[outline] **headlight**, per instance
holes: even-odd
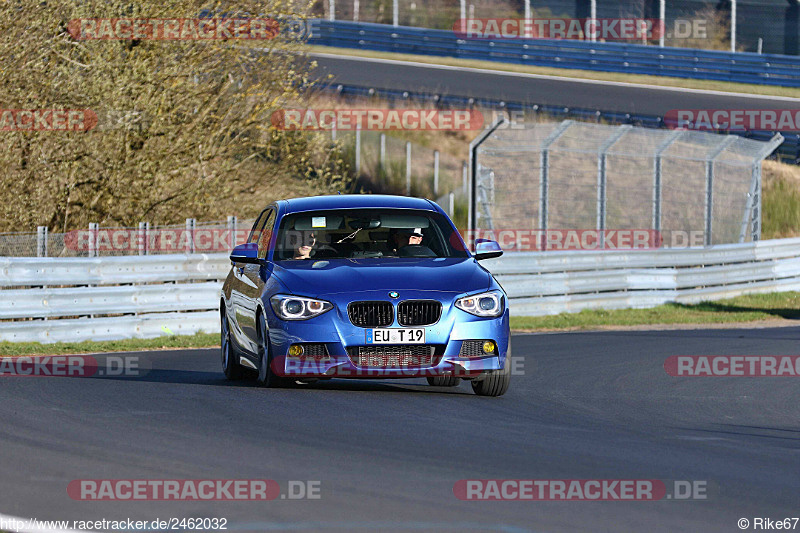
[[[471,314],[482,317],[496,317],[501,315],[504,311],[504,299],[503,294],[499,291],[492,291],[460,298],[454,303],[456,307]]]
[[[284,320],[305,320],[320,315],[333,308],[332,304],[326,301],[302,297],[283,295],[277,295],[270,299],[271,306],[278,317]]]

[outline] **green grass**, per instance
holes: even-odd
[[[763,204],[762,238],[767,239],[784,237],[798,234],[800,230],[800,191],[796,182],[792,182],[785,180],[777,180],[764,184],[762,206]]]
[[[596,310],[585,310],[581,312],[538,317],[511,317],[511,327],[515,330],[543,330],[588,329],[605,326],[667,325],[672,324],[717,324],[737,322],[754,322],[772,319],[800,319],[800,292],[784,292],[741,296],[730,299],[694,304],[668,304],[648,309]]]
[[[34,342],[26,342],[14,343],[5,341],[0,343],[0,356],[47,355],[54,355],[88,353],[97,353],[189,348],[219,347],[219,333],[212,334],[199,333],[194,335],[178,336],[167,336],[150,339],[127,339],[115,341],[104,341],[100,342],[90,341],[72,343],[68,342],[45,344]]]
[[[583,79],[631,83],[695,89],[800,98],[800,89],[796,88],[727,82],[711,80],[699,80],[670,77],[593,71],[573,69],[527,66],[500,62],[443,57],[435,57],[411,54],[405,54],[345,48],[337,48],[314,45],[307,47],[308,52],[328,53],[370,58],[392,59],[402,61],[486,69],[508,72],[525,73]]]

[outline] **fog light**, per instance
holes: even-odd
[[[492,341],[485,341],[483,344],[483,351],[488,354],[493,353],[495,350],[495,343]]]
[[[293,357],[297,357],[303,355],[304,351],[302,346],[300,345],[294,344],[296,345],[292,345],[289,349],[289,355]]]

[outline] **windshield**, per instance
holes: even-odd
[[[274,259],[278,261],[287,260],[377,258],[395,259],[403,257],[432,258],[468,257],[461,240],[445,216],[435,212],[404,209],[337,209],[289,214],[282,219],[277,238]]]

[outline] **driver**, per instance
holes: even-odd
[[[313,250],[316,243],[316,238],[314,232],[304,235],[303,241],[295,248],[294,253],[293,259],[310,259]]]
[[[395,228],[390,231],[390,244],[394,245],[392,252],[396,256],[401,248],[411,245],[420,245],[422,242],[423,236],[421,228]]]

